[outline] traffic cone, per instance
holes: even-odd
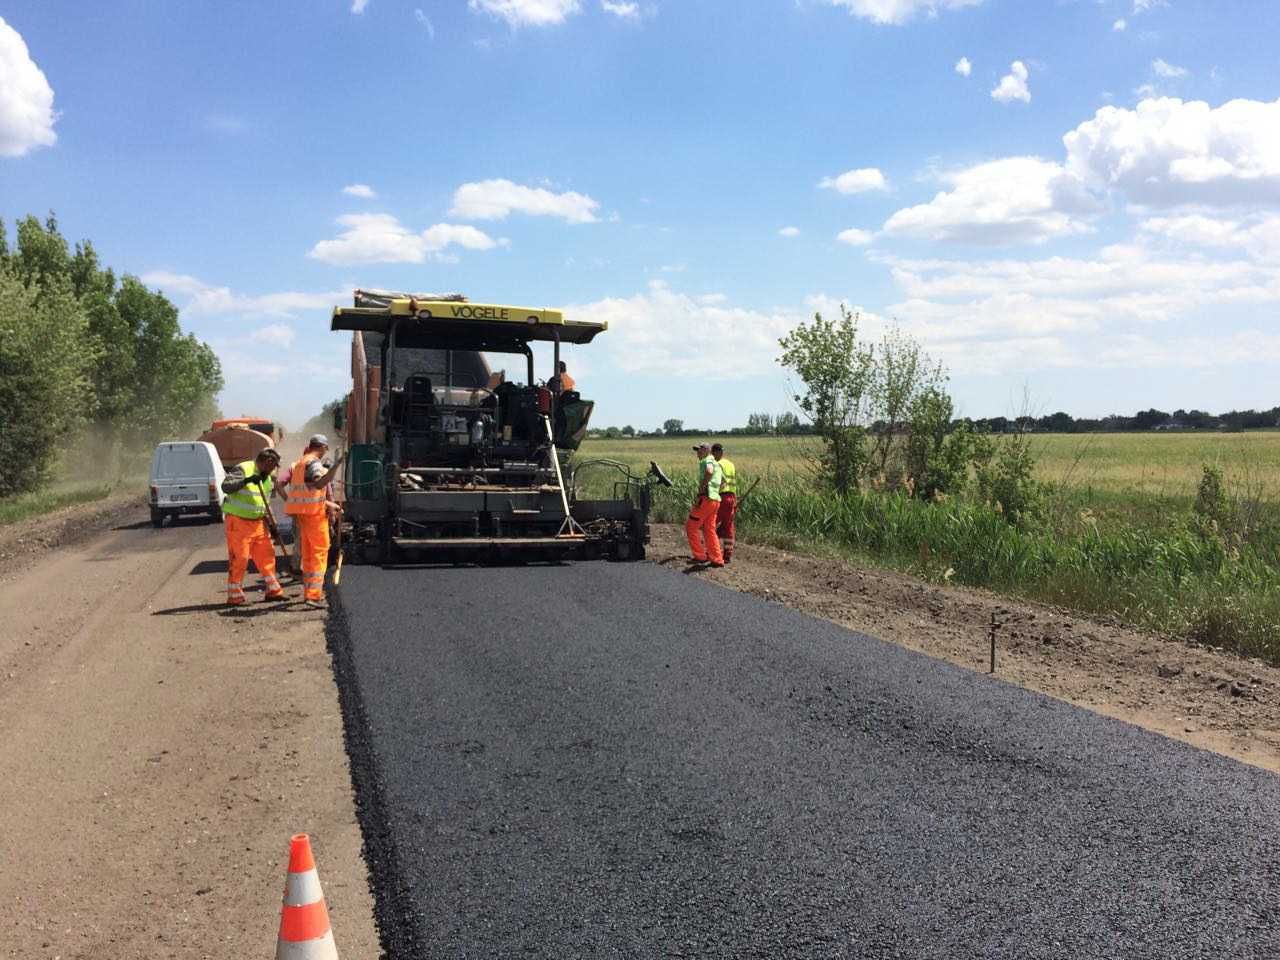
[[[290,855],[275,960],[339,960],[332,933],[326,905],[314,861],[308,835],[299,833],[291,838]]]

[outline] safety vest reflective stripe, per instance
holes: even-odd
[[[264,518],[266,511],[266,500],[271,494],[273,485],[270,476],[264,480],[261,490],[256,483],[247,484],[238,491],[227,495],[222,508],[224,513],[243,519],[254,520]],[[255,461],[246,461],[238,466],[244,476],[249,477],[256,473]]]
[[[721,494],[732,494],[736,496],[737,485],[736,484],[736,468],[732,461],[727,458],[722,457],[719,463],[723,473],[723,478],[720,490]]]
[[[306,484],[306,473],[308,465],[319,458],[313,454],[307,454],[293,464],[287,491],[285,511],[290,515],[316,515],[324,513],[325,491],[312,489]]]

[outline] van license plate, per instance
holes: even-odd
[[[181,493],[172,494],[169,499],[174,502],[195,502],[198,498],[197,494]]]

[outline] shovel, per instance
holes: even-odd
[[[281,555],[277,561],[278,568],[284,573],[296,579],[290,557],[281,537],[271,506],[270,501],[263,488],[261,481],[257,481],[257,485],[262,497],[265,507],[265,520],[274,545],[278,548]]]

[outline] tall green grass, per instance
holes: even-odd
[[[12,497],[0,499],[0,526],[46,514],[68,506],[104,499],[112,494],[116,488],[109,484],[91,484],[87,485],[58,486]]]
[[[1015,528],[991,505],[956,499],[931,504],[902,495],[863,491],[840,495],[818,491],[800,479],[763,482],[740,508],[740,539],[770,541],[793,547],[828,549],[934,580],[987,588],[1013,596],[1057,604],[1086,614],[1116,617],[1128,624],[1206,643],[1280,663],[1280,574],[1274,544],[1232,542],[1195,523],[1188,512],[1167,514],[1159,524],[1101,524],[1087,514],[1063,515],[1037,529]],[[692,478],[680,475],[674,488],[657,493],[654,519],[682,522],[695,492]]]

